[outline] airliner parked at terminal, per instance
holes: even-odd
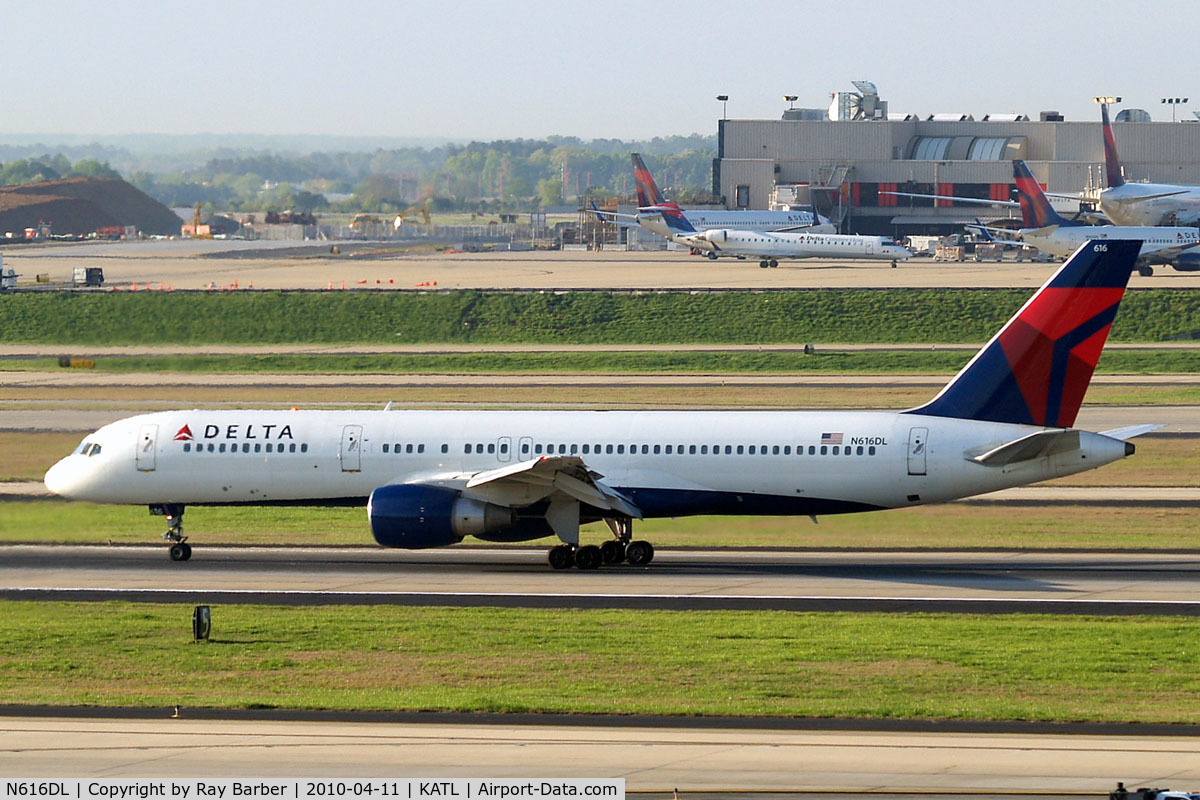
[[[1126,182],[1123,176],[1108,111],[1108,104],[1101,104],[1102,123],[1105,157],[1106,188],[1097,195],[1099,208],[1109,220],[1118,225],[1182,225],[1193,226],[1200,225],[1200,187],[1166,184]]]
[[[100,428],[48,471],[44,483],[55,495],[94,502],[144,505],[168,518],[171,559],[187,560],[192,552],[181,531],[185,505],[327,505],[364,503],[374,539],[387,547],[424,548],[455,544],[468,535],[491,541],[529,540],[555,535],[563,542],[548,552],[552,567],[592,569],[604,562],[648,563],[654,555],[650,543],[632,539],[632,520],[705,514],[814,516],[938,503],[1089,470],[1130,455],[1135,447],[1126,441],[1154,425],[1094,433],[1072,427],[1126,286],[1140,243],[1116,240],[1084,244],[932,401],[904,412],[580,411],[459,411],[201,410],[158,412],[128,418]],[[604,519],[615,536],[601,547],[579,545],[579,524]]]
[[[693,229],[701,231],[720,228],[733,228],[751,231],[783,231],[836,232],[836,227],[813,210],[769,211],[745,210],[686,210],[674,203],[666,200],[639,154],[631,153],[639,207],[638,214],[624,214],[599,210],[594,207],[591,212],[603,218],[637,224],[668,239],[672,239],[672,231],[664,220],[664,215],[685,220]]]
[[[1142,243],[1137,263],[1138,272],[1145,276],[1152,274],[1152,264],[1166,264],[1182,271],[1200,270],[1200,253],[1196,250],[1200,239],[1200,230],[1194,227],[1119,226],[1091,226],[1065,219],[1055,212],[1025,162],[1017,159],[1014,164],[1014,177],[1023,218],[1024,227],[1016,232],[1019,238],[1015,243],[1032,245],[1045,252],[1060,257],[1070,256],[1084,241],[1120,239],[1139,239]],[[992,232],[1012,233],[1004,229],[981,226],[969,226]]]

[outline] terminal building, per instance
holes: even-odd
[[[1035,115],[1009,114],[891,114],[871,83],[855,82],[858,92],[835,93],[829,109],[789,109],[780,120],[720,120],[718,131],[718,157],[714,160],[713,191],[729,209],[767,209],[814,203],[846,232],[899,236],[954,233],[977,218],[991,222],[1020,217],[1015,209],[887,194],[893,192],[1009,200],[1013,193],[1012,159],[1024,159],[1040,183],[1053,193],[1095,193],[1104,187],[1102,131],[1098,106],[1095,121],[1067,121],[1052,110]],[[1131,108],[1115,116],[1114,135],[1126,180],[1200,185],[1200,124],[1194,118],[1187,122],[1151,122],[1147,112]]]

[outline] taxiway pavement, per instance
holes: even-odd
[[[772,791],[906,793],[1086,794],[1100,797],[1117,784],[1182,787],[1200,782],[1200,739],[1184,736],[910,733],[587,725],[422,724],[191,720],[185,707],[179,719],[133,719],[0,717],[0,772],[7,775],[112,778],[211,777],[217,773],[242,777],[571,778],[625,778],[627,790],[667,792],[767,792]]]
[[[23,599],[134,600],[174,602],[238,602],[300,605],[371,604],[540,607],[838,610],[957,610],[984,613],[1031,612],[1113,614],[1200,614],[1200,553],[960,552],[913,552],[661,549],[649,567],[611,566],[591,572],[550,570],[543,547],[462,547],[423,551],[401,551],[370,548],[294,548],[206,546],[198,539],[191,562],[170,563],[162,546],[7,545],[0,547],[0,596]]]

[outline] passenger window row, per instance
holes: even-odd
[[[206,443],[198,442],[194,444],[185,442],[183,446],[183,452],[234,453],[262,453],[306,453],[308,449],[308,444],[284,443],[241,443],[240,450],[238,443]]]
[[[415,453],[420,454],[424,453],[425,447],[424,443],[416,444],[409,443],[405,445],[397,443],[391,445],[384,443],[381,448],[383,453],[393,452],[395,454],[400,454],[403,452],[407,454],[411,454]],[[446,452],[446,446],[443,444],[443,452]]]
[[[627,454],[658,455],[793,455],[793,447],[789,445],[710,445],[691,445],[631,444],[627,446],[623,444],[539,444],[532,444],[532,455],[623,455]],[[873,445],[869,446],[809,445],[807,449],[807,455],[876,455],[878,449]],[[521,445],[521,455],[530,455],[531,444],[526,443]],[[805,446],[799,445],[794,447],[794,454],[798,456],[805,454]],[[471,452],[469,444],[467,452]]]

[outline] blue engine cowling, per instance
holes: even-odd
[[[458,491],[441,487],[417,484],[401,484],[379,487],[371,493],[367,506],[368,518],[374,538],[381,546],[414,549],[445,546],[459,542],[465,536],[500,531],[512,526],[517,521],[512,509],[464,497]]]

